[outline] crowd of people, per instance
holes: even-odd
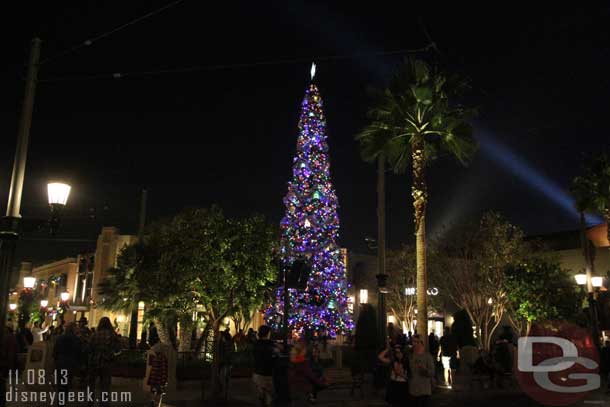
[[[473,377],[479,379],[487,386],[494,382],[501,387],[504,379],[512,374],[512,363],[515,346],[512,333],[508,327],[504,328],[488,352],[477,347],[463,344],[452,332],[450,328],[445,328],[443,334],[440,338],[432,331],[427,338],[411,332],[404,334],[396,330],[393,325],[389,323],[387,346],[377,357],[377,367],[375,371],[376,384],[378,388],[386,387],[386,400],[390,405],[399,406],[408,404],[415,406],[427,406],[434,386],[454,388],[458,371],[462,376],[468,376],[471,385]],[[427,352],[424,345],[427,339]]]
[[[65,401],[67,392],[76,387],[85,388],[95,394],[97,389],[108,394],[110,390],[113,364],[118,354],[124,349],[128,348],[127,338],[120,335],[108,317],[102,317],[95,328],[89,328],[87,319],[83,317],[77,322],[68,322],[60,321],[56,326],[37,323],[31,327],[22,323],[14,333],[11,324],[6,325],[3,341],[0,370],[1,375],[2,393],[4,395],[6,383],[5,379],[10,371],[19,369],[17,355],[27,353],[29,348],[38,342],[47,341],[47,347],[54,370],[61,379],[57,381],[58,401]],[[161,375],[156,371],[167,372],[167,360],[163,361],[163,356],[154,352],[148,362],[153,368],[148,383],[152,391],[159,393],[160,389],[167,381],[167,373]],[[148,332],[148,347],[153,349],[160,339],[152,322]],[[4,403],[3,396],[0,402]]]
[[[510,373],[514,343],[510,332],[505,330],[495,342],[489,353],[475,348],[473,354],[446,328],[440,338],[433,332],[426,337],[412,332],[404,334],[389,323],[386,348],[375,354],[375,384],[386,389],[386,400],[391,405],[427,406],[434,386],[438,384],[451,388],[454,384],[458,367],[474,376],[485,376],[491,381]],[[279,342],[271,340],[271,328],[263,324],[256,333],[251,327],[247,332],[239,330],[233,337],[228,328],[221,333],[219,350],[220,388],[227,394],[234,354],[239,351],[251,356],[253,364],[253,380],[261,406],[271,406],[286,389],[291,388],[288,399],[301,393],[310,403],[315,403],[319,393],[330,385],[324,374],[325,367],[332,363],[329,339],[323,332],[293,339],[286,350]],[[122,337],[107,317],[102,317],[95,329],[89,327],[86,317],[77,322],[61,323],[55,327],[36,324],[30,328],[23,324],[15,333],[7,326],[3,348],[3,378],[9,369],[14,369],[16,365],[15,355],[27,352],[28,347],[40,341],[48,341],[55,369],[67,371],[68,382],[58,384],[58,392],[66,392],[75,385],[88,386],[90,390],[110,391],[113,362],[122,349],[128,349],[127,338]],[[148,350],[147,363],[153,370],[147,381],[157,400],[168,380],[168,361],[154,323],[150,323],[138,348]],[[610,361],[610,352],[606,352],[605,357]]]
[[[328,387],[328,382],[324,375],[325,359],[329,352],[328,339],[324,334],[307,338],[296,338],[287,350],[281,345],[271,339],[271,327],[264,325],[258,329],[258,338],[254,346],[254,370],[252,378],[257,391],[257,395],[261,406],[271,406],[276,398],[288,399],[298,397],[299,393],[305,396],[310,403],[315,403],[319,392]],[[289,358],[290,365],[280,360],[282,354]],[[286,389],[290,389],[291,394],[282,394]]]

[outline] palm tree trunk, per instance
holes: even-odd
[[[179,350],[177,351],[182,352],[191,352],[191,344],[193,323],[185,318],[185,320],[180,322]]]
[[[427,287],[426,254],[425,221],[425,215],[427,200],[427,191],[424,173],[425,165],[424,147],[422,139],[416,138],[412,146],[412,165],[413,175],[412,192],[414,212],[416,243],[416,270],[417,302],[417,330],[419,334],[425,337],[427,334]],[[427,341],[423,340],[424,344],[427,346]]]
[[[385,265],[386,261],[385,224],[386,207],[385,202],[386,193],[385,184],[385,156],[382,152],[378,158],[378,176],[377,180],[378,198],[378,248],[377,256],[378,264],[378,274],[382,276],[386,275],[386,269]],[[387,314],[384,299],[386,287],[380,287],[378,295],[379,302],[378,307],[379,341],[378,345],[381,347],[385,346],[387,334]],[[381,281],[387,281],[383,277]]]
[[[169,332],[167,324],[162,319],[158,319],[154,322],[157,327],[157,332],[159,337],[159,341],[164,344],[171,346],[173,346],[171,341]]]

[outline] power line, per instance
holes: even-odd
[[[94,243],[98,241],[94,239],[74,238],[51,238],[53,237],[47,238],[27,238],[23,237],[25,238],[20,238],[20,240],[25,241],[29,241],[50,242],[54,242],[77,243]]]
[[[143,15],[137,18],[108,31],[86,40],[83,42],[73,47],[67,49],[41,61],[40,65],[72,53],[81,48],[89,46],[99,40],[109,36],[130,26],[142,21],[183,2],[185,0],[177,0]]]
[[[168,74],[175,73],[187,73],[203,71],[211,71],[273,65],[293,64],[302,63],[309,63],[313,61],[326,61],[348,59],[353,59],[365,57],[397,55],[423,52],[436,47],[433,42],[424,47],[417,49],[405,49],[383,52],[363,54],[336,55],[273,60],[243,63],[197,66],[167,69],[150,70],[144,71],[122,72],[92,74],[70,77],[58,77],[46,79],[40,79],[39,82],[83,81],[84,80],[109,79],[119,79],[127,77]]]

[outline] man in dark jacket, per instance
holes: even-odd
[[[254,345],[254,366],[253,381],[256,387],[258,395],[261,405],[267,407],[272,405],[274,392],[273,379],[273,368],[279,352],[274,342],[270,340],[271,329],[268,325],[263,325],[259,328],[258,335],[259,338]]]
[[[76,333],[76,326],[74,322],[70,322],[65,327],[64,333],[57,337],[54,348],[54,357],[57,374],[58,397],[59,405],[65,405],[67,393],[71,388],[74,376],[79,369],[81,364],[81,342]]]

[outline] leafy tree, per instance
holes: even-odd
[[[387,306],[389,311],[395,316],[399,327],[404,323],[411,330],[416,317],[415,311],[417,307],[415,295],[406,295],[405,288],[410,287],[415,287],[416,283],[416,256],[415,247],[406,245],[401,248],[402,249],[389,251],[387,259],[388,288],[389,292],[386,295]],[[437,281],[442,277],[439,267],[438,254],[433,251],[428,251],[428,271],[430,286],[434,287],[438,287]],[[439,295],[433,296],[429,296],[430,302],[430,308],[436,309],[441,304],[442,300],[443,291],[439,291]]]
[[[450,105],[449,98],[457,91],[462,88],[458,82],[452,80],[421,60],[408,60],[395,76],[386,90],[376,93],[377,102],[369,112],[370,124],[356,137],[360,144],[363,158],[367,161],[373,161],[382,154],[386,157],[391,168],[398,173],[404,172],[410,161],[412,177],[411,193],[413,198],[414,218],[416,242],[418,326],[427,326],[427,296],[426,249],[425,226],[428,195],[425,177],[425,167],[429,164],[441,153],[447,153],[457,158],[461,163],[466,164],[477,149],[471,134],[471,127],[466,121],[474,112],[457,105]]]
[[[508,299],[504,283],[506,267],[520,261],[525,257],[528,247],[524,240],[524,234],[519,228],[511,224],[497,213],[490,212],[483,215],[478,223],[461,225],[448,239],[442,251],[446,254],[444,267],[446,271],[439,283],[454,303],[467,312],[477,330],[476,335],[486,349],[490,348],[492,335],[500,324],[508,306]]]
[[[505,270],[504,285],[512,312],[508,314],[514,328],[524,336],[528,333],[532,323],[537,321],[558,320],[575,320],[579,313],[583,298],[581,293],[577,290],[573,282],[573,278],[567,270],[562,269],[558,259],[540,256],[535,256],[513,265],[509,265]]]
[[[172,345],[169,331],[177,322],[181,322],[181,332],[188,331],[189,335],[182,342],[179,350],[184,351],[190,349],[190,332],[189,328],[192,324],[192,314],[195,310],[196,304],[192,290],[188,290],[190,277],[184,273],[180,273],[160,267],[160,259],[168,248],[169,241],[167,225],[161,222],[151,226],[150,232],[145,238],[143,242],[128,246],[122,249],[117,259],[117,266],[108,270],[105,278],[100,284],[98,291],[105,298],[101,306],[113,311],[126,311],[137,305],[136,301],[145,301],[147,317],[155,321],[161,343]]]
[[[262,293],[276,277],[276,271],[272,261],[272,249],[275,243],[274,229],[258,216],[237,220],[226,218],[218,207],[207,209],[190,209],[182,212],[161,228],[159,238],[164,248],[158,262],[159,268],[167,276],[183,275],[182,290],[193,296],[189,302],[185,295],[176,296],[168,305],[187,308],[202,304],[209,328],[214,332],[215,346],[212,381],[212,386],[215,392],[218,384],[219,358],[220,353],[219,332],[224,319],[237,311],[246,304],[252,304],[262,299]]]

